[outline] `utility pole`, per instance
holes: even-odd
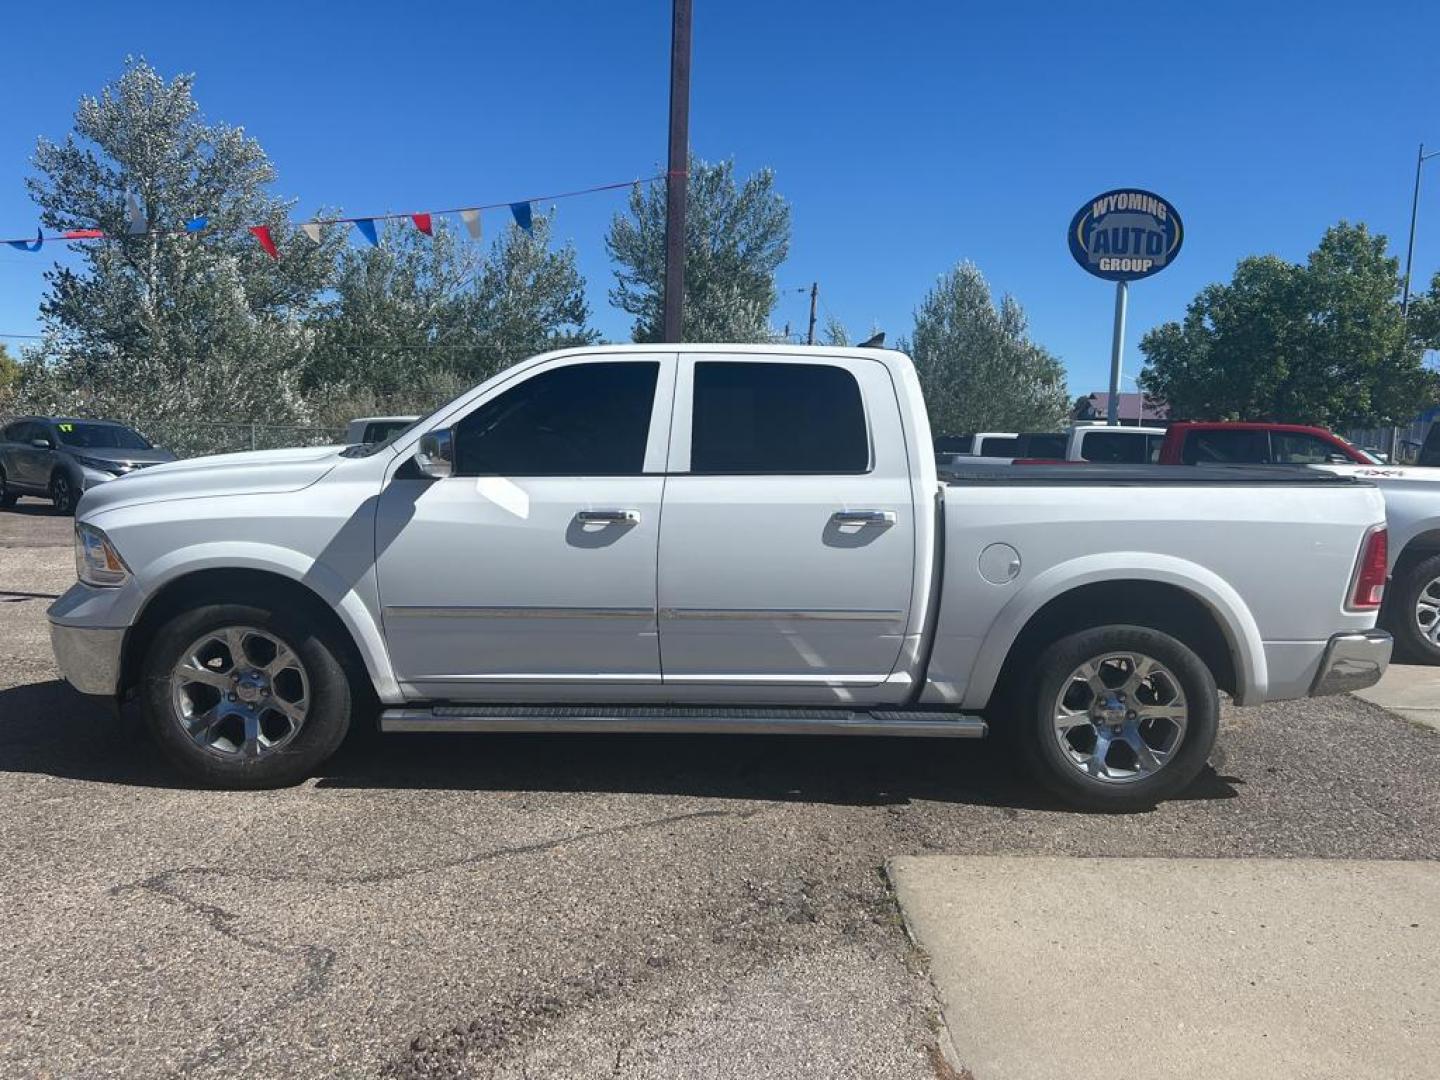
[[[672,42],[668,152],[663,327],[663,339],[667,342],[681,342],[683,334],[683,310],[686,200],[688,181],[688,124],[691,53],[692,0],[673,0]]]
[[[807,345],[813,345],[815,332],[816,318],[816,311],[818,296],[818,282],[813,282],[810,292],[809,321],[807,335]]]
[[[1422,166],[1426,160],[1440,155],[1440,150],[1425,154],[1423,141],[1418,149],[1412,201],[1412,207],[1402,297],[1402,324],[1408,320],[1408,306],[1410,290],[1412,264]]]

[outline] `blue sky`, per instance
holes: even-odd
[[[704,158],[734,157],[742,172],[769,165],[793,210],[793,240],[775,320],[803,330],[808,282],[818,279],[824,304],[856,332],[908,333],[915,305],[940,272],[966,258],[1027,308],[1034,336],[1064,359],[1075,393],[1105,387],[1114,287],[1080,271],[1064,245],[1069,216],[1094,193],[1131,184],[1163,194],[1181,210],[1188,235],[1175,266],[1132,287],[1126,371],[1135,372],[1142,331],[1181,314],[1188,298],[1253,252],[1302,259],[1328,224],[1345,217],[1386,233],[1402,257],[1417,141],[1440,144],[1440,5],[1429,3],[1080,4],[696,0],[692,146]],[[324,203],[353,213],[415,210],[507,199],[652,174],[664,167],[669,33],[669,0],[632,0],[309,5],[292,2],[15,5],[5,14],[10,56],[0,76],[0,235],[32,234],[36,215],[23,186],[36,136],[63,137],[78,98],[116,76],[126,53],[143,54],[163,72],[196,71],[198,98],[207,117],[246,126],[279,168],[278,193],[298,197],[302,214]],[[598,328],[623,340],[630,322],[605,299],[612,279],[601,239],[623,191],[561,203],[557,231],[577,244]],[[0,249],[0,332],[33,332],[50,246],[39,256]],[[1415,258],[1417,284],[1440,269],[1440,158],[1428,165]]]

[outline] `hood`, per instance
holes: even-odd
[[[326,446],[235,453],[174,460],[142,468],[86,491],[78,509],[81,515],[126,505],[178,499],[243,494],[279,493],[298,490],[314,483],[334,467],[342,447]]]
[[[174,461],[176,456],[167,450],[157,448],[145,449],[134,449],[111,447],[75,447],[65,446],[61,449],[73,457],[109,462],[128,468],[141,468]]]

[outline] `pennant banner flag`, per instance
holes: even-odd
[[[376,222],[408,218],[421,233],[433,237],[436,216],[459,214],[470,238],[479,241],[482,237],[482,211],[509,207],[517,227],[533,233],[533,203],[562,199],[658,182],[667,178],[663,175],[550,194],[515,202],[497,202],[435,211],[383,214],[360,217],[334,217],[299,223],[299,228],[314,244],[321,241],[322,225],[352,224],[372,246],[381,246]],[[164,229],[153,227],[137,191],[127,191],[124,195],[126,221],[125,236],[151,235],[158,237],[196,235],[211,230],[208,215],[198,215],[185,220],[180,227]],[[118,240],[122,234],[87,228],[76,228],[46,236],[41,229],[33,240],[25,236],[0,239],[0,244],[30,252],[38,251],[46,239],[62,241]],[[248,228],[271,258],[279,257],[271,232],[273,226],[257,225]]]
[[[261,246],[272,259],[278,260],[278,252],[268,226],[254,226],[248,231],[255,235]]]
[[[24,251],[33,252],[38,252],[41,248],[43,244],[43,233],[38,228],[36,238],[33,242],[17,240],[6,241],[10,246]]]
[[[134,194],[127,194],[128,213],[128,234],[137,235],[145,233],[148,227],[147,221],[142,207]]]

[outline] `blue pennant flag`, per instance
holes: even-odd
[[[198,216],[187,221],[184,226],[186,233],[195,233],[205,229],[208,224],[208,218],[203,216]]]
[[[369,242],[374,246],[378,246],[378,238],[375,221],[374,219],[366,218],[356,219],[354,223],[356,227]]]
[[[527,202],[510,203],[510,208],[516,224],[527,232],[531,232],[533,224],[531,204]]]
[[[41,248],[43,244],[43,234],[41,230],[37,229],[37,235],[33,243],[21,240],[12,240],[7,242],[10,246],[19,250],[31,252],[38,252]]]

